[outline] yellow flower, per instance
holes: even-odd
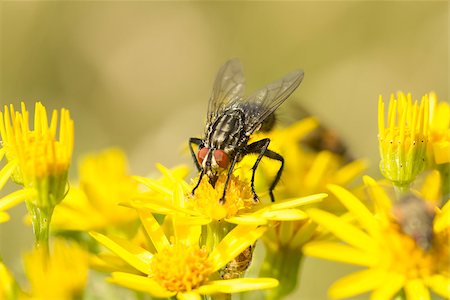
[[[368,268],[347,276],[334,283],[329,290],[330,297],[336,299],[349,297],[371,291],[371,299],[391,299],[404,288],[406,299],[430,299],[430,290],[443,297],[448,297],[450,293],[449,255],[448,234],[450,229],[448,219],[448,205],[438,212],[434,219],[431,248],[427,249],[422,246],[419,239],[414,235],[405,233],[401,223],[392,218],[392,201],[385,192],[373,179],[366,177],[365,180],[370,189],[375,201],[376,215],[369,211],[362,202],[351,193],[343,188],[333,185],[329,188],[348,210],[353,220],[341,218],[317,209],[312,209],[307,212],[312,219],[346,243],[327,241],[316,241],[308,244],[303,248],[306,255],[363,266]],[[428,228],[418,228],[422,230]]]
[[[19,292],[20,292],[14,278],[10,272],[0,259],[0,299],[18,299]]]
[[[29,280],[31,287],[31,299],[75,299],[82,296],[87,281],[88,267],[88,258],[85,251],[75,244],[62,240],[54,240],[53,249],[49,257],[44,248],[36,248],[24,257],[26,274]]]
[[[125,202],[138,192],[138,184],[129,174],[126,157],[124,153],[118,149],[109,149],[97,154],[88,155],[82,159],[79,165],[79,187],[72,186],[66,198],[60,205],[56,207],[52,225],[52,228],[58,230],[75,230],[79,231],[100,230],[106,230],[137,221],[137,215],[134,210],[119,205],[120,202]]]
[[[59,203],[65,195],[68,171],[71,159],[73,147],[73,122],[70,118],[69,110],[61,109],[61,119],[59,123],[59,131],[57,131],[58,123],[58,112],[54,110],[49,125],[45,107],[38,101],[35,106],[34,129],[29,129],[29,114],[23,102],[21,106],[21,112],[15,112],[13,105],[4,107],[4,113],[0,112],[0,132],[2,139],[2,146],[1,153],[5,155],[8,161],[3,170],[6,174],[11,174],[13,180],[27,189],[34,189],[37,194],[33,202],[38,207],[52,207]],[[24,196],[29,196],[30,191],[24,191]]]
[[[166,217],[166,222],[172,224],[166,234],[163,227],[156,220],[150,211],[145,209],[140,209],[139,214],[142,223],[156,250],[153,253],[124,239],[111,239],[97,233],[90,233],[95,239],[135,268],[141,274],[135,274],[115,271],[109,281],[132,289],[148,293],[154,297],[166,298],[175,296],[179,299],[200,299],[200,295],[207,295],[219,293],[235,293],[249,290],[273,288],[279,283],[275,280],[268,278],[261,278],[257,279],[249,278],[226,280],[217,280],[219,270],[240,253],[254,243],[264,232],[266,228],[255,225],[238,225],[219,242],[216,247],[210,248],[204,244],[199,244],[201,233],[201,225],[184,219]]]
[[[136,197],[127,204],[136,208],[146,208],[160,214],[173,214],[195,218],[204,224],[222,220],[236,224],[254,224],[263,225],[272,220],[291,220],[306,219],[306,214],[294,207],[319,202],[328,195],[323,193],[300,198],[282,201],[267,205],[254,201],[250,188],[250,182],[242,180],[235,175],[231,176],[225,204],[221,205],[219,201],[227,174],[220,175],[214,189],[207,181],[203,179],[194,196],[190,196],[193,187],[162,166],[158,165],[166,180],[161,182],[142,177],[134,177],[151,190]]]
[[[429,93],[430,105],[430,126],[429,141],[431,148],[431,155],[434,159],[434,163],[439,164],[450,163],[450,107],[449,103],[442,101],[438,101],[435,93]]]
[[[424,170],[426,163],[426,152],[428,140],[429,122],[429,110],[428,95],[423,96],[419,107],[417,100],[412,104],[411,94],[406,95],[402,93],[398,93],[396,100],[392,94],[390,100],[387,119],[387,126],[385,123],[384,103],[381,96],[379,96],[378,110],[379,144],[380,156],[381,154],[380,168],[382,175],[397,186],[404,187],[409,185],[416,177],[420,173]]]

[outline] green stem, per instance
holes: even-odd
[[[33,230],[35,237],[35,248],[43,248],[49,254],[49,234],[50,224],[54,208],[55,207],[39,207],[30,201],[27,201],[27,207],[30,214],[32,218],[32,222]]]
[[[284,247],[274,251],[267,249],[266,255],[260,271],[259,277],[269,277],[277,279],[279,282],[279,286],[265,292],[265,299],[269,300],[274,299],[280,299],[288,295],[294,291],[298,283],[298,273],[302,263],[303,255],[299,249],[292,249],[288,247]]]

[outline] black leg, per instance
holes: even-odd
[[[201,165],[199,163],[196,155],[192,146],[192,144],[197,144],[195,145],[199,146],[203,144],[203,140],[198,138],[190,138],[189,141],[189,147],[192,158],[193,159],[196,166],[198,170],[199,171],[203,170],[202,169]]]
[[[193,189],[191,193],[192,193],[192,197],[195,193],[195,191],[199,186],[202,180],[202,178],[204,174],[204,170],[202,168],[200,175],[199,174],[199,179],[196,185]]]
[[[230,177],[232,174],[232,172],[237,161],[237,159],[240,155],[240,153],[236,153],[230,167],[228,171],[227,177],[224,186],[224,188],[222,196],[219,201],[220,204],[224,204],[225,202],[225,198],[226,192],[228,185]]]
[[[270,142],[270,138],[266,138],[255,142],[247,146],[245,154],[249,154],[254,153],[259,155],[252,169],[252,173],[251,186],[255,201],[258,201],[258,197],[255,191],[254,186],[254,179],[256,170],[263,156],[276,160],[280,161],[281,165],[278,171],[274,180],[269,188],[269,192],[272,202],[276,201],[274,200],[273,190],[279,181],[281,176],[284,165],[284,158],[279,154],[271,150],[267,149]]]

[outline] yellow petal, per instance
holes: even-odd
[[[16,160],[15,160],[8,162],[0,171],[0,190],[1,190],[14,171],[18,165],[18,161]]]
[[[428,290],[421,279],[412,279],[414,280],[409,280],[406,284],[405,289],[405,293],[408,300],[429,300],[430,298],[430,294]]]
[[[112,283],[113,283],[135,290],[147,293],[154,297],[159,298],[169,298],[175,296],[176,292],[171,292],[167,290],[161,286],[152,279],[145,276],[138,275],[119,272],[112,273],[112,277],[107,280]]]
[[[25,188],[11,193],[0,199],[0,210],[6,210],[20,203],[21,202],[31,199],[36,196],[36,190],[34,189],[27,189]]]
[[[378,222],[372,214],[360,200],[349,191],[339,186],[335,185],[328,185],[328,188],[340,201],[353,215],[364,228],[374,236],[379,230]]]
[[[334,182],[339,185],[346,185],[360,174],[366,169],[367,169],[368,163],[367,161],[363,160],[355,160],[346,165],[338,170],[334,176]]]
[[[267,227],[257,227],[253,225],[237,225],[233,230],[228,233],[211,253],[209,257],[211,259],[213,271],[215,271],[221,268],[255,242],[263,234]]]
[[[139,176],[132,176],[133,180],[134,179],[138,182],[144,185],[154,192],[155,192],[168,196],[172,196],[174,192],[170,189],[161,184],[156,180]]]
[[[228,294],[254,290],[269,289],[278,286],[278,280],[270,278],[238,278],[240,279],[219,280],[215,281],[211,281],[203,285],[198,289],[199,293],[203,294],[226,293]]]
[[[307,213],[310,215],[311,219],[326,229],[331,232],[340,239],[346,242],[351,245],[369,253],[371,253],[377,249],[377,245],[373,239],[364,232],[356,227],[352,225],[347,223],[340,218],[334,215],[324,211],[317,209],[312,208],[307,210]]]
[[[226,218],[225,221],[229,223],[247,225],[263,225],[267,224],[267,219],[266,219],[259,214],[240,214],[242,215],[232,217],[230,218]]]
[[[285,201],[278,203],[273,204],[266,207],[260,210],[265,210],[270,211],[287,209],[294,208],[299,206],[320,202],[324,197],[325,199],[328,195],[325,193],[318,193],[320,194],[316,194],[308,196]]]
[[[181,207],[173,204],[167,200],[161,199],[157,196],[148,194],[143,194],[133,198],[133,200],[127,205],[138,209],[143,208],[148,209],[155,213],[167,215],[170,214],[197,215],[200,215],[194,211],[187,209]]]
[[[198,244],[202,229],[202,225],[210,223],[208,222],[203,224],[204,218],[200,219],[192,220],[189,218],[174,216],[172,219],[173,228],[176,241],[182,241],[185,243],[190,242],[186,245],[191,245]],[[196,221],[200,221],[200,224],[193,223]],[[166,216],[167,219],[170,216]]]
[[[7,222],[10,218],[10,217],[7,213],[3,212],[0,211],[0,223]]]
[[[200,295],[198,293],[194,292],[186,292],[182,293],[178,293],[177,295],[177,299],[180,300],[200,300],[202,299]]]
[[[165,235],[160,225],[154,217],[152,213],[145,209],[138,210],[141,221],[142,225],[143,225],[153,244],[157,250],[159,252],[167,247],[171,246],[170,245],[169,241]]]
[[[298,209],[281,209],[283,210],[268,211],[261,214],[262,217],[268,220],[279,221],[286,221],[303,220],[308,218],[308,215],[304,212]]]
[[[392,204],[391,200],[387,194],[374,179],[368,176],[363,176],[363,179],[364,183],[368,189],[368,191],[371,196],[372,201],[374,201],[375,207],[380,211],[385,213],[386,212],[390,212],[392,208]]]
[[[374,266],[377,262],[377,258],[365,252],[363,252],[350,246],[349,246],[334,242],[322,241],[315,241],[307,244],[303,247],[303,253],[308,256],[311,256],[328,260],[352,264],[364,266]]]
[[[390,273],[386,275],[386,277],[384,283],[374,290],[371,295],[370,299],[373,300],[389,300],[393,299],[396,294],[401,290],[405,282],[405,278],[403,275],[394,273]]]
[[[150,270],[149,263],[153,255],[149,252],[144,249],[129,242],[125,240],[121,240],[117,239],[113,240],[99,233],[91,232],[90,235],[94,238],[100,243],[120,257],[132,266],[143,273],[148,274]]]
[[[448,276],[438,275],[433,275],[427,279],[427,284],[434,292],[442,297],[446,298],[450,298],[450,279]]]
[[[379,287],[383,282],[386,277],[386,272],[373,269],[365,270],[353,273],[347,276],[340,279],[333,284],[328,291],[329,296],[332,298],[338,299],[355,296],[375,289]]]

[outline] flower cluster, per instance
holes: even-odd
[[[125,153],[116,147],[82,157],[78,165],[78,179],[67,182],[73,147],[73,123],[67,110],[54,111],[49,123],[46,108],[40,103],[36,104],[31,130],[29,113],[23,103],[19,112],[9,105],[0,113],[1,159],[7,160],[0,172],[0,191],[10,178],[19,189],[0,198],[0,223],[9,220],[8,209],[25,201],[35,236],[35,247],[23,257],[27,285],[0,259],[0,299],[107,299],[119,289],[124,296],[182,299],[230,299],[238,296],[242,299],[281,299],[293,293],[300,283],[298,276],[305,258],[309,256],[357,265],[363,269],[340,279],[330,287],[330,298],[346,298],[371,291],[371,299],[429,299],[433,295],[450,297],[450,207],[448,203],[450,188],[450,106],[431,93],[414,102],[410,94],[391,95],[386,118],[384,103],[380,96],[378,107],[380,169],[384,182],[362,175],[367,165],[366,160],[353,160],[334,133],[313,117],[307,117],[287,127],[276,127],[270,132],[256,132],[249,142],[270,138],[270,149],[284,157],[284,170],[274,193],[276,201],[271,203],[267,190],[279,170],[279,161],[264,158],[253,175],[255,157],[245,156],[229,175],[227,171],[219,173],[213,186],[206,177],[187,178],[191,170],[185,166],[169,168],[156,163],[157,176],[134,176],[129,170]],[[220,201],[226,188],[225,201]],[[254,199],[255,190],[260,200]],[[265,251],[254,251],[263,246]]]

